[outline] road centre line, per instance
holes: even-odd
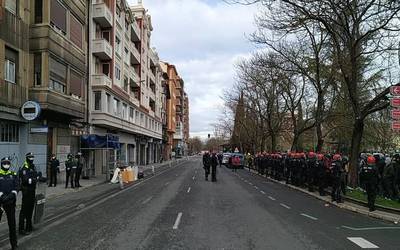
[[[178,227],[180,223],[182,215],[182,212],[181,212],[179,213],[178,214],[178,215],[174,224],[173,227],[174,230],[178,229]]]
[[[372,243],[368,241],[363,238],[359,237],[348,237],[346,238],[360,247],[364,249],[375,249],[379,248],[379,247]]]
[[[269,199],[275,201],[276,199],[274,197],[270,196],[268,196]]]
[[[357,228],[346,226],[340,226],[343,228],[348,229],[354,231],[361,231],[378,230],[400,230],[400,227],[371,227],[361,228]]]
[[[258,190],[259,188],[256,186],[253,187]]]
[[[301,214],[301,215],[308,218],[316,221],[317,219],[318,221],[318,219],[312,216],[308,215],[304,213]]]
[[[191,187],[189,187],[187,191],[188,194],[191,190]]]
[[[265,195],[266,193],[264,191],[260,191],[261,193]]]
[[[169,185],[170,182],[166,182],[165,185],[165,186]]]
[[[141,203],[143,205],[149,202],[153,197],[154,196],[152,196],[148,198]]]
[[[287,209],[292,209],[290,207],[282,203],[280,203],[281,206]]]

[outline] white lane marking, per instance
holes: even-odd
[[[280,203],[281,206],[287,209],[292,209],[290,207],[282,203]]]
[[[256,186],[253,187],[258,190],[259,188]]]
[[[368,241],[363,238],[359,237],[347,237],[347,239],[351,241],[360,247],[364,249],[375,249],[379,248],[378,246]]]
[[[253,183],[249,182],[250,185],[253,185]]]
[[[264,191],[260,191],[261,193],[265,195],[266,193]]]
[[[191,187],[189,187],[187,191],[188,194],[191,190]]]
[[[154,196],[152,196],[148,198],[141,203],[143,205],[149,202],[153,197]]]
[[[165,185],[165,186],[169,185],[170,182],[166,182]]]
[[[178,215],[174,224],[173,227],[174,230],[178,229],[178,227],[180,223],[182,215],[182,213],[181,211]]]
[[[318,220],[318,219],[312,216],[302,213],[301,215],[310,219],[314,220]]]
[[[377,230],[400,230],[400,227],[371,227],[361,228],[357,228],[346,226],[342,226],[342,228],[344,228],[355,231],[360,231]]]
[[[195,180],[195,176],[193,176],[192,179]]]
[[[274,197],[270,196],[268,196],[269,199],[275,201],[276,199]]]

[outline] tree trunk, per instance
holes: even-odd
[[[350,178],[349,183],[351,187],[355,187],[357,186],[358,176],[358,159],[360,151],[361,143],[364,127],[364,121],[361,119],[356,119],[354,125],[352,135],[351,149],[349,174]]]
[[[317,140],[317,144],[315,150],[317,152],[321,152],[322,150],[323,144],[324,142],[322,132],[322,120],[324,100],[324,96],[322,93],[322,91],[321,90],[318,94],[317,107],[316,118],[316,122],[315,124],[316,128]]]
[[[299,135],[295,134],[294,135],[293,141],[292,143],[291,150],[292,152],[296,152],[298,151],[298,147]]]
[[[271,152],[275,152],[276,150],[276,144],[277,142],[276,135],[277,134],[273,133],[271,135]]]

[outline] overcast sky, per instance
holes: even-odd
[[[219,113],[223,104],[221,97],[224,89],[228,89],[233,85],[234,77],[234,63],[254,50],[254,45],[248,41],[247,36],[254,31],[254,15],[256,11],[256,6],[229,5],[220,0],[143,0],[144,5],[152,17],[153,26],[154,30],[152,34],[152,46],[156,47],[161,60],[175,64],[180,75],[185,80],[185,89],[189,96],[190,106],[190,137],[199,136],[203,138],[214,131],[211,124],[216,122]],[[129,0],[130,3],[137,3],[137,0]]]

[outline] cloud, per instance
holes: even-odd
[[[191,136],[199,135],[203,138],[213,131],[211,124],[216,122],[223,103],[221,97],[224,89],[230,89],[234,83],[234,63],[240,58],[246,55],[255,48],[248,40],[246,36],[254,32],[254,15],[257,11],[255,6],[229,5],[220,0],[143,0],[144,5],[152,17],[153,26],[154,30],[152,34],[152,46],[156,47],[161,59],[176,65],[178,72],[185,81],[185,88],[190,100],[190,128]],[[133,3],[137,1],[129,1]]]

